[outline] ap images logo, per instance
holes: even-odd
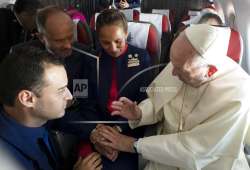
[[[74,79],[73,82],[73,96],[77,98],[87,98],[88,96],[88,80],[86,79]]]

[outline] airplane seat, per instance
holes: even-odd
[[[247,133],[244,143],[244,149],[245,155],[247,159],[249,165],[250,167],[250,128],[249,126]]]
[[[239,32],[232,28],[228,27],[220,27],[218,26],[220,29],[219,35],[222,37],[221,44],[221,49],[219,49],[224,51],[222,52],[233,60],[238,63],[240,62],[243,54],[243,41],[241,36]]]
[[[91,31],[95,31],[95,23],[97,18],[100,13],[96,13],[91,17],[90,21],[90,25]]]
[[[138,13],[140,12],[136,9],[119,9],[119,11],[123,13],[128,21],[133,21],[134,20],[134,16]]]
[[[164,14],[152,13],[141,13],[138,11],[134,10],[133,13],[133,20],[136,21],[143,21],[152,23],[157,29],[160,35],[160,37],[163,32],[171,32],[171,27],[170,22],[168,18],[169,17]]]
[[[152,12],[150,13],[157,14],[161,14],[167,17],[168,22],[169,20],[170,25],[169,25],[171,29],[172,32],[172,28],[173,26],[176,13],[176,12],[175,10],[163,9],[152,9]]]
[[[162,14],[168,17],[169,23],[170,21],[171,31],[171,41],[169,45],[170,47],[173,40],[174,36],[174,35],[178,30],[179,19],[179,15],[180,15],[178,10],[174,9],[152,9],[152,13],[155,13]],[[165,61],[168,62],[168,60]]]
[[[74,135],[66,133],[61,132],[61,131],[54,130],[50,132],[50,135],[53,145],[55,148],[57,152],[58,156],[62,161],[62,162],[64,169],[71,169],[76,161],[78,157],[77,152],[79,141],[80,141],[78,137]]]
[[[156,28],[161,39],[161,50],[160,63],[168,63],[169,61],[169,50],[172,39],[171,26],[168,18],[166,15],[153,13],[141,13],[138,11],[134,11],[134,21],[140,21],[152,23]]]
[[[198,19],[200,18],[196,19],[198,15],[199,16],[201,13],[201,12],[197,10],[185,10],[184,14],[183,14],[179,23],[178,24],[177,28],[177,32],[181,32],[182,31],[191,24],[189,23],[192,22],[194,19],[195,21],[194,20],[195,23],[199,22],[195,20],[200,20]]]
[[[202,10],[189,10],[187,16],[188,14],[189,19],[190,19],[196,16],[200,15],[201,11]]]
[[[205,3],[205,6],[201,9],[185,9],[184,12],[183,16],[181,17],[181,21],[179,25],[178,26],[178,27],[182,27],[183,25],[187,25],[191,22],[197,23],[200,18],[196,16],[201,16],[209,12],[213,13],[217,13],[217,11],[214,5],[215,4],[208,3],[210,4]]]
[[[185,22],[190,20],[196,17],[197,15],[198,17],[201,13],[201,10],[185,10],[185,11],[181,17],[180,24],[179,22],[178,26],[182,24],[185,24]]]
[[[160,41],[159,35],[157,30],[153,24],[145,22],[139,22],[131,21],[129,22],[128,23],[128,37],[127,39],[128,43],[139,48],[146,49],[151,57],[152,59],[152,63],[154,64],[158,64],[159,62],[161,52]]]
[[[219,17],[218,11],[215,7],[214,4],[208,3],[210,4],[205,4],[204,8],[197,10],[185,10],[184,14],[181,18],[181,22],[178,24],[178,28],[177,30],[178,32],[182,31],[187,27],[192,24],[197,24],[199,21],[203,16],[204,15],[208,13],[213,13],[218,15]]]
[[[228,28],[231,30],[230,35],[229,43],[228,47],[227,56],[228,56],[238,63],[240,63],[241,60],[243,55],[243,42],[241,34],[237,31],[232,28]]]
[[[96,51],[99,51],[100,47],[98,40],[98,39],[95,29],[96,31],[95,23],[97,18],[100,13],[95,13],[90,19],[90,28],[93,36],[93,40],[94,48]]]
[[[167,16],[169,21],[170,21],[171,29],[171,30],[173,34],[177,31],[178,31],[179,25],[181,22],[186,21],[190,19],[189,12],[189,11],[185,9],[180,11],[178,11],[174,9],[152,9],[152,13],[156,13],[163,14]],[[191,15],[195,15],[195,12],[191,11],[190,14]]]
[[[215,10],[216,10],[214,4],[210,2],[209,3],[207,2],[203,2],[199,5],[198,6],[194,5],[197,3],[192,2],[192,3],[185,7],[184,11],[184,15],[182,17],[181,21],[186,21],[191,19],[201,14],[202,11],[206,9]]]
[[[91,31],[89,26],[84,15],[80,12],[74,8],[68,8],[66,11],[68,14],[72,19],[75,25],[74,30],[74,41],[76,41],[83,44],[87,46],[89,46],[93,47],[93,39]]]

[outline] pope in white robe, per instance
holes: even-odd
[[[148,90],[148,99],[141,102],[138,106],[127,99],[121,98],[120,101],[114,102],[113,106],[117,111],[113,112],[113,115],[120,115],[131,120],[129,122],[132,129],[141,126],[155,124],[157,125],[157,135],[141,138],[137,141],[133,138],[122,135],[108,129],[99,131],[110,141],[102,143],[122,151],[133,152],[133,147],[136,147],[136,151],[148,160],[145,170],[250,170],[244,154],[244,142],[249,124],[250,104],[250,79],[248,74],[235,62],[225,55],[224,49],[220,49],[220,44],[223,43],[223,37],[220,37],[219,28],[206,25],[195,25],[186,29],[182,36],[195,51],[197,55],[202,58],[200,61],[204,60],[204,65],[208,65],[208,74],[205,81],[197,84],[193,81],[189,81],[188,78],[180,76],[181,68],[176,68],[180,62],[171,57],[171,62],[158,76],[151,84]],[[133,112],[142,113],[139,117],[133,116]],[[174,55],[174,50],[172,46],[170,55]],[[181,53],[182,47],[180,46],[177,52]]]

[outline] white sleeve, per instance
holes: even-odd
[[[242,146],[242,142],[247,131],[248,126],[247,121],[249,117],[249,108],[242,108],[241,103],[232,103],[229,107],[222,109],[211,117],[192,129],[181,133],[170,134],[166,135],[160,135],[142,138],[138,141],[137,149],[139,153],[141,153],[143,157],[151,161],[166,165],[177,167],[182,167],[188,169],[200,169],[206,166],[210,163],[218,159],[222,156],[229,155],[235,157],[237,157]]]
[[[148,98],[144,100],[138,105],[142,112],[142,116],[140,120],[138,121],[129,121],[129,125],[132,129],[140,126],[149,125],[153,124],[157,122],[162,119],[163,115],[164,114],[160,111],[157,113],[154,112],[154,107],[152,102],[150,98]]]

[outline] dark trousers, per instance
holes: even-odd
[[[138,155],[136,154],[120,152],[118,158],[113,162],[109,160],[105,157],[102,157],[103,170],[138,170]]]

